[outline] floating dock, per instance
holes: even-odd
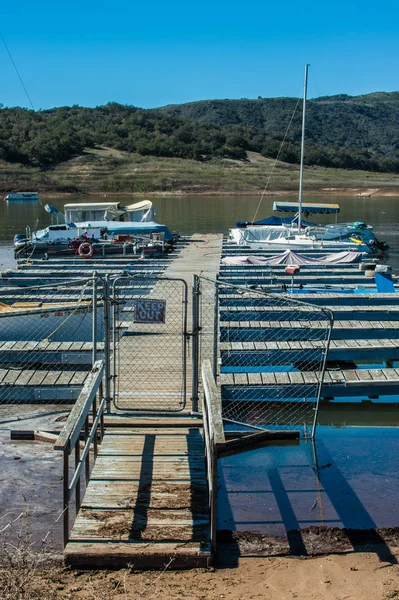
[[[300,272],[292,278],[284,273],[285,265],[271,266],[248,265],[236,266],[222,264],[218,278],[234,287],[224,289],[219,298],[221,374],[220,379],[223,402],[244,403],[255,406],[260,402],[303,401],[309,391],[306,386],[314,385],[320,373],[306,370],[306,364],[311,368],[321,360],[324,345],[325,321],[318,322],[313,312],[318,307],[326,307],[331,311],[334,321],[321,396],[325,401],[367,399],[373,402],[393,402],[397,390],[399,371],[394,367],[399,355],[398,341],[399,319],[399,293],[376,293],[374,278],[359,269],[359,264],[307,266],[301,266]],[[250,298],[249,294],[237,293],[236,285],[253,289],[273,290],[278,293],[278,287],[303,292],[289,295],[305,303],[296,307],[277,306],[272,295]],[[277,250],[255,250],[245,247],[238,247],[225,240],[221,257],[233,257],[239,254],[264,257],[275,255]],[[320,256],[324,252],[308,250],[302,253],[310,257]],[[318,288],[318,293],[305,293],[312,285]]]

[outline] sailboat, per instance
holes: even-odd
[[[299,251],[304,250],[324,250],[328,252],[363,252],[369,254],[377,254],[388,249],[386,244],[378,241],[371,227],[363,222],[345,223],[321,226],[303,220],[303,215],[324,214],[339,214],[339,204],[303,204],[303,197],[306,107],[307,95],[308,71],[309,65],[305,65],[302,122],[299,192],[298,202],[275,202],[273,209],[278,212],[291,212],[296,214],[292,218],[271,217],[262,221],[247,223],[237,223],[235,228],[230,229],[229,235],[231,240],[238,245],[260,250],[265,249],[275,249]]]

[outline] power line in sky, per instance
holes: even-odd
[[[6,49],[11,61],[14,68],[16,72],[18,77],[27,97],[30,104],[33,110],[35,110],[33,103],[25,85],[20,74],[6,42],[1,32],[0,31],[0,36]]]

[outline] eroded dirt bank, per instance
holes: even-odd
[[[60,568],[33,573],[26,572],[23,585],[18,591],[15,586],[23,580],[22,573],[16,579],[10,571],[2,573],[0,591],[2,600],[20,599],[63,600],[87,599],[104,600],[121,598],[126,600],[147,599],[159,599],[214,600],[223,598],[233,600],[260,600],[399,600],[399,570],[395,562],[399,556],[399,548],[394,548],[391,561],[381,559],[376,552],[337,554],[314,558],[285,557],[277,558],[242,558],[236,567],[211,570],[192,570],[184,572],[165,571],[136,573],[132,570],[100,572],[70,571]],[[14,582],[7,591],[6,586],[12,577]]]

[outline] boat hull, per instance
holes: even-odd
[[[372,250],[367,245],[361,244],[352,244],[325,242],[311,242],[302,244],[293,242],[287,239],[284,243],[268,242],[250,243],[246,244],[252,249],[258,250],[273,249],[282,251],[289,250],[297,251],[316,250],[322,250],[326,252],[344,251],[357,252],[372,254]]]
[[[36,201],[40,200],[38,194],[20,194],[17,193],[13,194],[7,194],[4,200],[8,202],[13,201]]]
[[[297,251],[302,251],[321,250],[327,252],[339,252],[343,251],[360,252],[370,254],[376,254],[378,250],[377,246],[374,247],[366,243],[356,242],[349,239],[346,240],[322,239],[302,233],[300,234],[293,232],[282,226],[270,227],[260,227],[235,228],[230,230],[230,239],[239,246],[245,246],[255,250],[271,250],[269,249],[284,251],[288,250]]]

